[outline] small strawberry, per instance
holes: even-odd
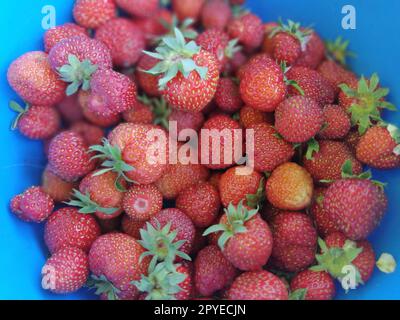
[[[57,108],[62,118],[65,122],[69,124],[80,121],[84,120],[84,117],[82,109],[79,102],[78,95],[71,95],[73,96],[66,97],[64,100],[57,104]]]
[[[46,106],[30,106],[28,105],[24,108],[14,101],[11,101],[9,105],[12,110],[18,113],[18,114],[12,125],[12,129],[18,129],[23,135],[31,139],[47,139],[52,137],[60,130],[61,126],[61,121],[60,116],[58,112],[55,108]]]
[[[188,18],[192,18],[195,22],[200,16],[202,8],[206,0],[172,0],[172,7],[179,20],[182,21]]]
[[[215,96],[215,101],[219,108],[224,112],[233,113],[239,110],[243,104],[242,100],[240,95],[239,88],[231,78],[220,78]]]
[[[37,51],[32,52],[28,52],[12,62],[7,73],[7,78],[10,85],[19,96],[30,105],[51,106],[62,101],[65,96],[66,85],[51,68],[48,56],[45,52]]]
[[[317,233],[310,218],[306,214],[298,212],[282,212],[271,219],[271,227],[274,245],[271,257],[273,264],[281,270],[289,272],[298,272],[305,269],[313,263],[317,245]]]
[[[158,83],[162,76],[160,75],[153,75],[146,72],[146,70],[149,70],[153,68],[157,65],[159,60],[148,55],[143,54],[139,60],[135,74],[135,77],[139,86],[147,95],[152,96],[157,96],[161,95]]]
[[[109,20],[116,16],[117,10],[114,0],[76,0],[73,10],[73,15],[76,22],[83,27],[90,29],[95,29],[102,25]]]
[[[220,207],[220,200],[218,192],[210,183],[201,183],[192,186],[182,191],[178,196],[176,200],[176,208],[179,209],[187,215],[193,222],[196,227],[209,227],[214,222],[218,215]]]
[[[44,36],[44,43],[45,51],[48,52],[59,42],[65,39],[70,38],[76,36],[87,36],[88,32],[82,27],[73,23],[65,23],[65,24],[51,28],[47,30]]]
[[[88,285],[96,289],[96,294],[100,295],[104,294],[108,300],[129,300],[136,299],[140,293],[132,281],[141,279],[141,275],[146,275],[149,264],[149,259],[139,259],[145,250],[135,239],[125,234],[119,233],[111,233],[99,237],[93,244],[89,253],[89,262],[90,270],[93,274]]]
[[[130,14],[131,14],[137,17],[147,17],[152,15],[159,10],[159,1],[157,0],[115,0],[116,4],[121,8]]]
[[[50,169],[58,176],[66,181],[74,181],[84,176],[94,169],[94,162],[90,160],[89,150],[84,138],[72,131],[66,131],[57,135],[51,140],[49,148],[48,160]]]
[[[261,46],[263,39],[263,34],[264,28],[261,19],[257,16],[250,13],[246,13],[242,15],[231,20],[228,25],[227,28],[229,34],[232,39],[238,39],[239,41],[246,49],[251,50],[256,49]]]
[[[198,254],[194,263],[195,270],[194,279],[196,291],[203,297],[211,297],[216,292],[229,286],[232,282],[237,274],[236,270],[233,266],[224,256],[218,247],[214,245],[209,245],[201,250]]]
[[[193,133],[188,132],[186,133],[182,131],[189,129],[194,130],[197,134],[202,127],[204,123],[205,119],[203,112],[187,112],[179,110],[172,109],[169,117],[169,122],[176,122],[177,130],[177,137],[181,136],[178,141],[184,141],[192,137],[193,137]],[[174,138],[174,133],[170,131],[170,137]]]
[[[145,224],[145,222],[132,219],[127,215],[122,216],[121,227],[123,231],[123,232],[138,240],[141,238],[140,234],[140,230],[144,228]]]
[[[75,185],[74,183],[68,182],[63,180],[52,172],[47,166],[43,172],[42,177],[42,190],[48,194],[56,202],[61,202],[66,201],[69,199]]]
[[[232,10],[229,4],[224,0],[208,0],[205,4],[202,9],[201,15],[202,21],[204,28],[209,29],[213,28],[222,30],[225,28],[232,16]]]
[[[276,207],[283,210],[291,210],[296,211],[301,210],[309,206],[312,200],[313,190],[313,181],[311,176],[306,169],[293,162],[287,162],[277,167],[268,179],[266,185],[266,197],[271,204]]]
[[[346,69],[339,64],[331,60],[326,60],[320,64],[317,70],[321,75],[329,81],[334,88],[337,95],[340,90],[339,85],[344,84],[348,84],[348,85],[352,83],[357,82],[357,76],[352,72]]]
[[[267,271],[263,270],[261,271],[245,272],[235,279],[227,293],[228,300],[288,300],[288,291],[284,282],[277,276]]]
[[[272,113],[264,113],[249,106],[245,106],[240,109],[239,116],[239,121],[240,125],[244,128],[250,128],[261,123],[264,123],[273,124],[274,120],[274,117]]]
[[[356,149],[356,156],[361,162],[375,168],[386,169],[396,168],[400,167],[400,149],[399,145],[400,141],[400,130],[395,126],[390,124],[386,126],[374,126],[368,129],[367,130],[358,143]]]
[[[146,104],[139,101],[137,101],[134,107],[134,108],[128,110],[124,112],[123,113],[123,118],[126,122],[130,123],[139,124],[152,124],[154,121],[154,115],[152,111],[150,106]],[[140,100],[140,98],[137,99]]]
[[[321,130],[324,121],[323,112],[317,102],[309,98],[301,96],[294,96],[287,99],[277,106],[275,114],[275,127],[278,132],[286,141],[294,143],[301,143],[306,142],[316,135]]]
[[[314,193],[314,201],[310,209],[310,214],[313,220],[318,232],[318,234],[324,237],[332,233],[340,231],[336,224],[334,220],[331,219],[324,208],[323,203],[325,195],[327,188],[317,188]]]
[[[70,293],[80,290],[85,284],[89,275],[89,270],[88,257],[83,251],[78,248],[66,247],[55,253],[48,259],[42,269],[42,288],[49,291],[60,294]]]
[[[21,194],[17,195],[12,199],[10,204],[11,210],[16,216],[25,221],[29,222],[33,222],[40,223],[47,219],[52,212],[54,208],[54,202],[52,198],[41,189],[43,188],[34,186],[29,188]]]
[[[331,300],[335,297],[336,291],[335,284],[332,278],[328,273],[323,271],[319,272],[308,270],[304,270],[296,275],[291,281],[290,286],[292,292],[291,295],[292,296],[297,293],[301,293],[305,300]]]
[[[141,30],[134,23],[127,19],[123,18],[114,18],[103,25],[96,30],[95,39],[104,42],[110,50],[113,60],[114,65],[120,67],[129,67],[135,64],[139,59],[145,46],[145,40]]]
[[[237,268],[244,271],[253,271],[260,270],[267,262],[271,254],[272,248],[272,235],[269,227],[265,221],[261,219],[258,213],[258,209],[251,210],[244,206],[242,201],[235,207],[231,202],[217,225],[210,226],[202,235],[206,236],[212,233],[219,233],[218,245],[227,259]]]
[[[336,105],[326,105],[323,109],[323,113],[325,122],[324,126],[319,134],[322,139],[341,139],[347,136],[350,131],[351,127],[351,123],[350,118],[346,112],[340,106]]]
[[[83,121],[78,121],[80,122],[75,122],[70,128],[70,130],[77,133],[81,135],[89,146],[94,145],[100,144],[105,134],[103,129],[99,127]]]
[[[146,221],[158,213],[162,208],[163,202],[163,198],[161,192],[153,185],[134,185],[124,194],[123,199],[122,206],[128,217],[134,220],[139,221]]]
[[[299,66],[308,67],[306,68],[316,69],[325,58],[325,46],[324,42],[314,30],[309,36],[305,49],[297,60],[295,65]]]
[[[94,217],[86,214],[79,213],[77,209],[73,208],[63,208],[54,212],[49,218],[46,223],[44,231],[44,236],[45,242],[49,250],[52,254],[66,247],[76,247],[88,253],[93,243],[100,235],[100,228]]]

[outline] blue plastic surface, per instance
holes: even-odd
[[[42,49],[43,30],[41,25],[43,5],[53,5],[56,9],[58,25],[71,20],[72,0],[20,0],[18,1],[2,1],[0,15],[1,48],[0,53],[0,103],[2,110],[0,120],[2,151],[0,170],[1,191],[0,196],[0,299],[89,299],[95,297],[83,290],[76,294],[64,296],[54,295],[41,289],[40,282],[40,270],[46,259],[47,251],[42,239],[43,227],[22,222],[10,214],[8,207],[10,198],[31,185],[40,184],[40,176],[45,164],[41,143],[29,141],[16,132],[10,132],[9,127],[14,115],[7,107],[9,99],[18,99],[8,85],[6,79],[6,72],[11,61],[27,51]],[[290,18],[305,25],[313,25],[324,38],[335,39],[339,34],[351,41],[351,50],[357,53],[358,57],[350,63],[357,73],[369,76],[374,72],[378,72],[383,85],[391,89],[390,100],[398,106],[400,101],[400,89],[398,75],[398,53],[400,49],[400,22],[397,15],[400,10],[400,1],[394,0],[377,1],[371,0],[354,0],[350,1],[334,0],[249,0],[247,6],[260,15],[265,21]],[[385,172],[373,170],[374,177],[388,183],[389,210],[379,229],[372,235],[371,240],[378,256],[383,252],[390,252],[400,260],[400,202],[399,198],[400,180],[400,170]],[[339,299],[400,299],[400,270],[390,275],[382,274],[376,269],[373,277],[368,284],[346,294],[339,290]],[[357,9],[357,30],[343,30],[341,26],[342,14],[342,6],[352,4]],[[400,124],[400,117],[398,113],[392,113],[385,118],[396,124]]]

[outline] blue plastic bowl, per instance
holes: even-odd
[[[3,185],[0,197],[2,212],[0,220],[0,299],[90,299],[95,297],[85,290],[66,296],[54,295],[41,289],[40,282],[40,272],[48,254],[43,241],[43,226],[24,223],[10,214],[8,206],[10,198],[30,186],[39,184],[45,161],[41,143],[29,141],[16,132],[10,132],[9,127],[14,115],[7,107],[9,99],[19,99],[8,85],[6,79],[6,72],[9,65],[15,58],[28,51],[42,49],[43,30],[41,24],[43,16],[41,12],[44,5],[53,5],[56,9],[58,25],[72,20],[71,13],[73,0],[56,1],[52,0],[3,1],[0,15],[1,29],[0,71],[1,75],[0,87],[3,112],[0,123],[3,147],[0,176]],[[378,72],[381,78],[382,85],[391,89],[390,101],[398,105],[400,101],[400,90],[398,74],[398,62],[400,22],[397,15],[400,10],[400,2],[396,0],[375,1],[371,0],[354,0],[350,1],[334,0],[304,0],[300,1],[284,0],[249,0],[247,6],[267,21],[280,18],[298,20],[304,25],[313,25],[325,39],[334,39],[340,35],[351,41],[351,50],[357,53],[357,59],[351,61],[351,67],[359,74],[369,76],[374,72]],[[399,231],[400,225],[400,202],[399,197],[400,171],[383,172],[373,170],[374,177],[388,183],[389,210],[381,225],[371,238],[376,253],[388,252],[400,259]],[[387,275],[376,270],[368,284],[346,294],[339,289],[339,299],[400,299],[400,271]],[[342,7],[348,4],[353,5],[356,9],[356,30],[344,30],[341,23],[343,16]],[[396,124],[400,123],[400,117],[398,113],[387,114],[386,119]]]

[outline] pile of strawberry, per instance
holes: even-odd
[[[42,270],[42,287],[56,293],[71,293],[87,285],[103,299],[332,299],[335,295],[335,280],[344,280],[349,266],[355,270],[355,287],[370,280],[376,262],[375,253],[367,238],[379,224],[387,208],[385,185],[371,179],[371,173],[362,171],[364,164],[381,170],[400,167],[400,130],[380,119],[383,109],[393,110],[394,106],[385,100],[390,90],[380,87],[378,75],[359,78],[345,66],[348,42],[339,40],[325,44],[315,31],[292,21],[263,23],[260,18],[242,8],[243,0],[173,0],[170,6],[155,0],[77,0],[73,10],[75,21],[48,30],[44,37],[45,51],[28,52],[13,62],[8,71],[9,84],[26,103],[26,108],[13,101],[9,106],[19,114],[13,126],[28,138],[43,140],[48,161],[41,186],[33,186],[11,200],[11,211],[23,220],[45,224],[44,239],[51,255]],[[162,128],[167,135],[169,122],[175,121],[178,135],[185,129],[222,131],[253,130],[254,150],[245,150],[246,154],[254,153],[254,170],[235,163],[189,164],[178,159],[177,163],[148,162],[147,149],[167,150],[169,141],[148,141],[149,131]],[[391,255],[383,254],[376,265],[384,272],[393,272],[396,263]],[[209,149],[199,151],[223,156],[229,144],[217,149],[210,144]],[[183,138],[179,145],[190,149]],[[232,155],[242,152],[232,148]]]

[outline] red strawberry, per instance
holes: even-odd
[[[344,68],[344,67],[332,60],[326,60],[320,64],[317,70],[321,75],[329,81],[334,88],[337,94],[340,90],[339,85],[344,83],[349,84],[357,82],[357,78],[354,73]]]
[[[225,211],[218,224],[210,227],[205,231],[204,235],[219,232],[223,232],[219,235],[218,244],[224,255],[236,268],[245,271],[253,271],[260,270],[267,262],[271,254],[272,248],[272,235],[268,225],[258,214],[258,209],[251,210],[243,206],[243,201],[236,206],[230,203]]]
[[[82,27],[73,23],[65,23],[65,24],[51,28],[47,30],[44,36],[44,41],[45,51],[48,52],[59,42],[65,39],[70,38],[76,36],[87,36],[88,32]]]
[[[234,279],[237,273],[236,269],[233,266],[224,256],[218,247],[214,245],[209,245],[201,250],[198,254],[195,261],[195,268],[194,279],[196,290],[201,296],[210,297],[216,292],[229,286]]]
[[[41,187],[34,186],[29,188],[21,194],[14,197],[11,201],[10,208],[11,206],[11,211],[15,214],[21,219],[28,222],[34,222],[38,223],[42,222],[47,219],[52,212],[54,208],[54,203],[51,197],[43,191]]]
[[[263,25],[261,19],[257,16],[250,13],[246,13],[230,21],[228,25],[228,33],[232,39],[238,38],[240,43],[244,45],[246,49],[250,50],[258,48],[262,44],[264,31]]]
[[[219,78],[218,63],[215,56],[197,45],[194,41],[186,43],[183,34],[175,27],[175,37],[169,36],[163,38],[162,42],[158,48],[156,48],[156,53],[147,53],[161,61],[147,72],[154,75],[163,75],[159,82],[159,86],[166,101],[172,106],[177,109],[187,111],[194,112],[203,110],[212,99],[215,93]],[[165,43],[173,43],[173,46],[166,46]],[[169,60],[172,54],[175,57],[173,61]],[[200,91],[192,89],[202,87]]]
[[[271,257],[275,266],[284,271],[291,272],[298,272],[305,269],[313,263],[317,244],[317,233],[310,218],[305,214],[297,212],[283,212],[272,218],[271,226],[274,244]]]
[[[276,130],[270,125],[266,123],[261,123],[250,127],[254,130],[254,150],[248,149],[246,154],[254,153],[254,168],[260,172],[271,172],[278,166],[286,162],[291,160],[295,153],[295,151],[292,145],[281,138],[277,136]]]
[[[288,300],[288,291],[284,282],[278,277],[268,271],[262,270],[263,271],[246,272],[235,279],[227,294],[227,298],[230,300]]]
[[[265,122],[269,124],[273,124],[274,120],[274,117],[272,113],[264,113],[260,111],[248,106],[245,106],[240,109],[239,116],[240,117],[239,121],[240,125],[244,128],[249,128],[254,127],[254,126]]]
[[[42,178],[42,190],[48,194],[49,194],[52,199],[56,202],[61,202],[66,201],[69,199],[75,185],[74,183],[68,182],[63,180],[52,172],[47,166],[43,173]]]
[[[305,270],[297,274],[291,281],[290,286],[292,293],[300,292],[304,292],[304,300],[331,300],[335,297],[336,291],[335,284],[332,278],[328,273],[323,271],[319,272],[309,270]]]
[[[81,136],[72,131],[66,131],[59,134],[51,140],[48,157],[49,165],[52,171],[61,178],[67,181],[74,181],[84,176],[94,169],[94,162],[90,160],[90,156],[88,153],[88,146]]]
[[[100,144],[105,134],[103,129],[97,126],[88,123],[83,121],[79,121],[81,122],[75,122],[70,128],[70,130],[77,133],[81,135],[89,146],[94,145]]]
[[[150,107],[149,106],[138,101],[137,101],[134,107],[134,108],[128,110],[123,113],[123,119],[127,122],[137,124],[152,124],[154,120],[154,115]]]
[[[79,103],[78,96],[79,95],[74,95],[67,97],[57,105],[57,108],[62,117],[63,120],[69,124],[80,121],[84,120],[84,117],[82,109]]]
[[[351,122],[349,117],[345,111],[340,106],[336,105],[326,105],[323,110],[324,120],[325,118],[325,123],[323,128],[319,134],[320,137],[324,139],[341,139],[347,136],[351,128]]]
[[[221,110],[229,113],[233,113],[239,110],[243,104],[238,87],[232,79],[228,78],[220,78],[215,96],[215,101],[218,106]]]
[[[25,136],[31,139],[47,139],[53,137],[60,129],[61,125],[61,121],[60,116],[58,112],[55,108],[46,106],[31,106],[27,105],[24,109],[17,103],[11,100],[10,104],[10,108],[18,113],[18,114],[12,125],[12,129],[18,128],[21,133]]]
[[[223,30],[228,23],[232,16],[232,11],[230,5],[226,1],[222,0],[208,0],[202,9],[201,18],[202,16],[202,23],[205,29],[210,29],[214,28]]]
[[[123,199],[122,206],[127,215],[132,219],[138,221],[146,221],[158,213],[162,208],[163,202],[163,198],[161,192],[153,185],[134,185],[124,194]]]
[[[145,71],[152,69],[158,63],[157,59],[145,54],[140,58],[135,75],[135,77],[140,87],[147,95],[154,96],[158,96],[161,94],[159,88],[158,83],[161,78],[161,75],[156,76],[148,73]]]
[[[151,45],[161,36],[165,34],[169,31],[165,24],[172,25],[173,21],[173,17],[171,12],[165,8],[159,10],[151,16],[137,19],[134,20],[134,22],[142,31],[148,44]]]
[[[92,244],[100,235],[100,227],[93,216],[80,213],[74,208],[62,208],[52,214],[47,221],[44,230],[44,236],[45,242],[51,254],[67,247],[76,247],[88,253]]]
[[[202,8],[205,2],[205,0],[172,0],[172,7],[179,20],[182,21],[188,18],[190,18],[196,21],[199,17],[201,13]]]
[[[362,240],[368,237],[370,234],[379,224],[386,211],[387,203],[386,195],[382,189],[369,180],[353,178],[338,180],[330,185],[325,195],[323,204],[330,218],[336,222],[339,229],[351,240]]]
[[[140,240],[140,230],[144,227],[145,223],[145,222],[132,219],[127,215],[124,215],[122,218],[121,226],[124,233],[125,233],[136,239]]]
[[[313,181],[311,176],[307,171],[307,170],[295,163],[291,162],[287,162],[277,167],[268,179],[266,185],[266,197],[271,204],[279,209],[296,211],[301,210],[309,206],[312,200],[313,190]]]
[[[355,175],[361,174],[363,168],[361,164],[354,156],[351,151],[345,143],[337,141],[324,140],[319,142],[319,150],[313,155],[312,159],[303,158],[304,167],[312,176],[316,184],[322,180],[337,180],[342,178],[342,168],[346,161],[350,161],[352,165]]]
[[[100,41],[104,42],[110,50],[113,60],[114,66],[125,67],[129,67],[135,64],[139,59],[145,46],[145,40],[141,30],[133,23],[129,20],[124,18],[114,18],[103,25],[96,30],[95,38]]]
[[[248,106],[263,112],[273,112],[279,104],[285,99],[286,93],[286,87],[284,79],[284,75],[277,63],[266,55],[261,55],[251,59],[242,69],[239,74],[240,80],[240,93],[243,100]]]
[[[12,62],[7,73],[7,78],[10,85],[19,96],[29,104],[34,105],[47,106],[51,106],[60,102],[65,96],[66,85],[51,68],[49,61],[48,56],[45,52],[37,51],[32,52],[28,52]]]
[[[319,103],[321,107],[334,102],[335,96],[335,91],[329,82],[321,75],[317,71],[304,67],[296,67],[292,67],[285,75],[288,79],[296,82],[304,92],[304,96],[312,99]],[[289,95],[299,95],[301,94],[296,87],[291,86],[289,89]]]
[[[318,231],[318,234],[324,237],[332,233],[340,231],[339,230],[334,220],[331,219],[324,208],[323,203],[325,195],[327,188],[316,188],[314,196],[314,201],[310,209],[310,213]]]
[[[146,275],[148,270],[149,260],[147,259],[140,260],[141,255],[145,252],[144,248],[133,238],[125,234],[119,233],[111,233],[99,237],[93,244],[89,253],[89,261],[90,271],[93,273],[90,285],[97,289],[96,294],[105,294],[109,300],[114,300],[118,299],[125,300],[129,300],[136,299],[139,294],[138,289],[131,282],[140,279],[141,275]]]
[[[178,196],[176,200],[176,207],[186,214],[193,222],[196,227],[208,227],[214,222],[218,215],[220,207],[220,200],[218,192],[210,183],[201,183],[192,186],[182,191]]]
[[[80,248],[67,247],[55,253],[48,259],[42,269],[42,288],[58,294],[72,293],[78,290],[84,286],[89,276],[89,270],[88,257]]]
[[[316,135],[321,130],[324,121],[323,112],[320,106],[313,100],[309,98],[301,96],[293,96],[282,102],[277,108],[275,114],[275,127],[278,132],[286,141],[294,143],[301,143],[306,142]]]
[[[248,58],[242,51],[235,51],[229,61],[225,64],[223,71],[226,74],[235,74],[240,68],[242,66],[247,62]],[[231,40],[231,44],[236,42],[235,38],[234,40]]]
[[[93,0],[76,0],[73,10],[73,15],[76,22],[83,27],[91,29],[95,29],[102,25],[109,20],[115,17],[117,8],[116,7],[114,0],[99,0],[101,1]]]
[[[301,66],[313,69],[315,69],[318,67],[325,57],[325,46],[324,42],[316,32],[312,31],[308,39],[305,49],[295,63],[297,66]]]
[[[354,154],[356,153],[356,148],[361,138],[360,134],[359,134],[358,130],[352,129],[349,133],[345,138],[344,142],[345,142]]]
[[[159,10],[159,1],[157,0],[115,0],[116,4],[121,8],[127,12],[135,16],[140,17],[147,17],[152,15]]]
[[[172,109],[169,116],[169,122],[176,122],[177,130],[177,137],[182,134],[186,135],[180,138],[179,137],[179,141],[184,141],[193,136],[190,132],[182,132],[186,129],[190,129],[196,132],[200,130],[204,123],[205,118],[203,112],[187,112],[179,110]],[[170,136],[175,139],[175,135],[172,131],[170,126]]]
[[[378,126],[370,127],[361,138],[357,145],[356,150],[357,159],[366,164],[372,167],[382,169],[391,169],[400,167],[400,149],[399,145],[400,141],[400,132],[398,128],[390,124],[386,127]]]

